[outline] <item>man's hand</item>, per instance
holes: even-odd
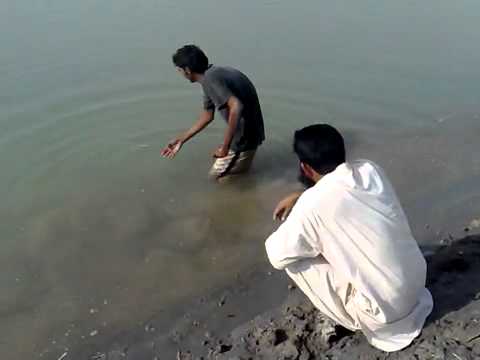
[[[213,154],[213,157],[216,158],[222,158],[227,156],[230,150],[223,145],[220,145]]]
[[[214,118],[214,114],[213,110],[202,110],[198,119],[196,123],[187,131],[168,143],[166,147],[161,150],[161,156],[169,158],[173,158],[181,148],[183,144],[205,128]]]
[[[274,210],[273,215],[273,220],[277,220],[284,221],[287,217],[290,212],[298,199],[302,193],[303,192],[296,192],[289,195],[280,201]]]
[[[183,144],[183,143],[179,138],[172,140],[168,143],[166,147],[161,150],[161,154],[163,157],[170,158],[174,158],[177,153],[181,148]]]

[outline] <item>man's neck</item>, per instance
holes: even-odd
[[[207,70],[206,69],[205,73],[199,74],[201,73],[196,73],[194,74],[195,78],[195,81],[201,83],[202,83],[205,77],[206,70],[207,72],[213,65],[214,64],[209,64]]]
[[[195,73],[194,76],[195,83],[196,82],[200,83],[204,81],[205,75],[203,74]]]
[[[314,172],[314,175],[312,180],[316,183],[318,183],[318,182],[323,176],[316,172]]]

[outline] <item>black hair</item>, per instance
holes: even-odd
[[[327,124],[316,124],[297,130],[294,135],[294,141],[293,145],[294,151],[297,155],[300,161],[310,166],[322,176],[334,170],[339,165],[345,162],[345,149],[343,137],[335,128]]]
[[[200,48],[194,45],[185,45],[179,49],[173,54],[172,59],[174,65],[185,70],[188,67],[191,71],[196,73],[203,74],[207,70],[209,63],[208,57],[206,55]]]

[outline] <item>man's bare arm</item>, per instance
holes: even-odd
[[[227,128],[225,132],[223,144],[218,148],[214,155],[214,156],[219,158],[227,156],[231,145],[231,143],[237,127],[238,121],[241,115],[243,109],[243,105],[239,99],[232,95],[228,100],[226,105],[228,108],[228,115],[229,113]]]
[[[275,220],[279,220],[283,221],[285,220],[295,204],[299,197],[302,195],[303,191],[298,191],[290,194],[284,198],[279,202],[274,210],[273,215],[273,219]]]
[[[185,143],[205,128],[214,118],[214,111],[210,110],[203,110],[200,114],[198,119],[190,129],[176,138],[170,141],[167,145],[161,152],[162,156],[170,158],[173,158],[180,149],[183,144]]]

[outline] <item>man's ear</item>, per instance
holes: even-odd
[[[187,76],[190,76],[192,73],[189,67],[185,67],[184,72]]]
[[[300,166],[304,174],[305,175],[309,178],[312,179],[314,178],[315,172],[311,166],[303,162],[300,162]]]

